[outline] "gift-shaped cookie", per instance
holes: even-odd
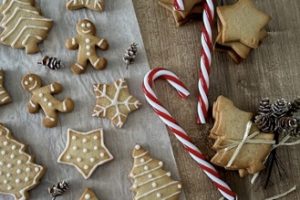
[[[45,114],[43,121],[44,126],[49,128],[57,126],[58,121],[58,117],[57,112],[71,112],[74,107],[74,102],[69,98],[65,98],[62,102],[54,97],[53,94],[57,94],[61,92],[63,88],[62,85],[56,82],[46,86],[42,86],[42,80],[38,75],[34,74],[29,74],[24,76],[22,81],[22,85],[24,89],[31,93],[32,95],[28,104],[28,111],[31,113],[37,113],[41,107]]]
[[[211,160],[212,163],[224,167],[229,170],[239,170],[240,176],[242,177],[249,173],[249,174],[253,174],[264,169],[264,161],[271,151],[272,147],[274,135],[270,133],[261,133],[258,129],[252,122],[253,113],[243,111],[234,106],[232,101],[222,96],[220,96],[214,104],[213,109],[213,115],[215,122],[210,134],[210,138],[216,139],[212,148],[217,151],[213,158]]]

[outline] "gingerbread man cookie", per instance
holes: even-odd
[[[102,57],[98,57],[96,51],[96,46],[102,50],[107,50],[109,46],[108,42],[104,39],[96,36],[96,28],[94,24],[90,21],[86,19],[79,21],[76,27],[77,32],[77,36],[71,38],[66,41],[66,48],[71,49],[69,50],[74,50],[78,49],[77,62],[71,66],[73,73],[78,74],[84,73],[87,67],[89,61],[95,69],[100,70],[105,68],[107,64],[106,59]]]
[[[4,71],[2,70],[0,70],[0,105],[2,105],[10,103],[12,100],[8,93],[4,87],[3,84],[4,86]]]
[[[62,112],[71,112],[74,107],[74,103],[70,98],[66,98],[62,101],[57,100],[53,95],[61,92],[63,88],[62,85],[56,82],[42,87],[42,80],[38,75],[34,74],[29,74],[23,77],[22,84],[23,88],[32,94],[31,98],[28,104],[28,109],[30,113],[34,113],[39,112],[40,106],[46,115],[43,121],[44,126],[49,128],[57,126],[58,120],[57,111]]]
[[[75,10],[83,8],[87,8],[93,10],[98,11],[100,12],[104,10],[104,0],[69,0],[66,5],[67,9],[71,10]]]

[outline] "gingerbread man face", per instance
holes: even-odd
[[[29,74],[27,75],[23,78],[22,83],[23,88],[30,92],[41,87],[42,85],[42,81],[39,76],[38,76],[34,74]]]
[[[86,19],[79,21],[76,27],[78,33],[84,35],[95,35],[96,33],[96,28],[92,22]]]

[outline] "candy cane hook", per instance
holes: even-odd
[[[190,138],[187,134],[183,129],[171,115],[162,105],[152,89],[152,85],[155,80],[159,78],[163,78],[176,89],[179,95],[184,98],[189,96],[189,92],[184,85],[175,74],[163,68],[155,68],[147,73],[144,78],[143,87],[144,94],[147,101],[151,106],[160,119],[161,119],[183,145],[185,149],[207,176],[211,179],[213,183],[224,197],[229,200],[233,200],[238,199],[236,195],[224,181],[220,179],[220,176],[216,169],[207,161],[201,151],[192,143]]]
[[[183,11],[184,9],[184,0],[174,0],[174,6],[176,10]]]

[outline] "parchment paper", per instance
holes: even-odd
[[[104,13],[100,13],[84,9],[77,11],[66,11],[65,6],[66,0],[41,0],[36,2],[45,16],[53,19],[55,24],[46,40],[41,44],[42,54],[28,55],[23,51],[0,45],[0,55],[1,63],[0,67],[6,71],[6,86],[13,98],[13,103],[5,106],[0,107],[0,121],[10,129],[17,140],[29,145],[29,150],[35,157],[37,163],[47,166],[47,171],[40,185],[30,192],[30,200],[45,200],[50,199],[46,188],[61,180],[67,180],[71,186],[71,191],[59,199],[66,199],[75,200],[79,198],[86,187],[91,187],[97,194],[101,200],[127,200],[132,199],[132,194],[129,189],[132,185],[128,177],[132,164],[131,152],[135,144],[139,143],[149,150],[154,157],[164,161],[166,170],[171,170],[173,178],[180,180],[173,155],[169,138],[166,128],[146,103],[141,88],[143,76],[149,69],[145,51],[131,0],[106,0],[106,9]],[[57,163],[57,158],[63,150],[66,143],[67,129],[70,128],[81,131],[88,131],[99,127],[104,128],[105,144],[115,157],[113,161],[98,167],[90,179],[85,180],[74,167]],[[42,112],[34,115],[28,113],[26,106],[30,96],[27,92],[23,90],[20,83],[22,76],[30,72],[36,73],[41,76],[45,85],[58,80],[64,87],[64,91],[56,97],[62,98],[69,96],[75,101],[75,109],[72,113],[60,114],[60,123],[56,128],[48,129],[43,127],[41,123],[43,116]],[[114,128],[108,120],[91,117],[95,99],[92,88],[92,84],[110,82],[123,77],[127,79],[131,93],[137,97],[143,104],[141,109],[129,115],[126,125],[121,129]],[[109,60],[107,69],[103,71],[97,71],[90,67],[85,74],[79,76],[72,74],[69,67],[75,60],[77,52],[65,49],[64,43],[67,38],[76,35],[75,26],[77,21],[84,18],[88,18],[96,24],[98,35],[108,39],[111,48],[106,52],[98,52]],[[47,68],[36,64],[41,59],[43,55],[56,56],[65,61],[66,67],[59,71],[51,71]],[[139,46],[139,53],[135,64],[130,66],[128,71],[121,60],[125,50],[132,42],[137,42]],[[10,200],[14,198],[0,195],[0,200]]]

